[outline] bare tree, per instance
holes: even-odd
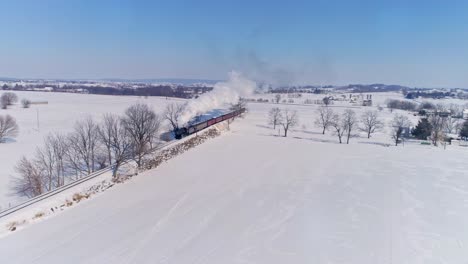
[[[458,135],[463,127],[464,124],[463,119],[458,119],[460,120],[457,120],[454,126],[454,130],[452,132]]]
[[[17,136],[19,132],[19,128],[17,124],[15,119],[11,116],[10,115],[6,115],[4,116],[0,115],[0,143],[4,142],[7,137],[11,137],[13,138]]]
[[[86,118],[86,119],[79,121],[75,124],[74,130],[68,137],[68,143],[70,147],[67,157],[69,165],[76,171],[77,175],[83,173],[89,174],[95,171],[96,167],[96,155],[99,143],[98,138],[98,126],[91,117]]]
[[[342,121],[339,116],[340,115],[334,114],[331,120],[331,125],[334,129],[335,131],[335,135],[337,135],[339,140],[339,142],[341,145],[343,136],[346,131],[346,127],[344,125],[343,119]]]
[[[97,170],[100,170],[106,168],[107,165],[108,167],[108,155],[106,149],[101,145],[98,149],[96,155],[95,155]]]
[[[8,105],[5,99],[1,97],[0,98],[0,108],[3,109],[7,109],[8,107]]]
[[[247,103],[243,98],[239,98],[237,102],[238,103],[231,104],[230,109],[232,111],[240,111],[244,109],[245,111],[247,108]]]
[[[39,168],[31,161],[24,157],[22,157],[15,167],[15,170],[18,175],[12,179],[12,189],[13,193],[18,195],[23,196],[30,198],[41,194],[45,191],[43,187],[43,177]]]
[[[277,107],[275,107],[271,109],[268,114],[268,121],[270,125],[273,125],[273,129],[276,129],[276,126],[282,123],[283,117],[281,109]]]
[[[165,110],[164,113],[164,119],[168,121],[172,127],[172,131],[176,131],[180,126],[180,118],[183,113],[184,113],[186,106],[185,104],[177,103],[172,103],[167,105]]]
[[[53,184],[55,183],[56,161],[51,144],[45,139],[45,145],[41,148],[36,149],[35,159],[34,163],[37,167],[43,174],[43,186],[46,191],[50,191],[58,186]]]
[[[395,115],[393,119],[390,124],[392,128],[391,135],[394,140],[395,144],[395,146],[397,146],[401,138],[405,128],[407,128],[412,125],[411,124],[410,120],[405,116],[400,114],[395,114]]]
[[[118,171],[120,167],[127,159],[131,158],[133,143],[131,135],[120,119],[112,131],[111,142],[111,146],[112,154],[114,159],[114,163],[112,165],[113,177],[116,177]]]
[[[11,105],[17,102],[18,100],[18,98],[16,94],[11,92],[5,92],[0,96],[0,100],[2,107],[2,108],[6,109],[6,107]]]
[[[247,111],[247,102],[241,98],[239,98],[236,104],[231,104],[230,109],[232,111],[243,111],[241,110]],[[243,115],[241,114],[232,117],[233,121],[236,117],[240,117]]]
[[[431,124],[432,130],[430,137],[431,141],[434,146],[437,146],[439,142],[443,141],[445,138],[445,130],[447,122],[447,118],[441,116],[437,114],[433,114],[435,115],[431,115],[428,119],[429,123]],[[442,108],[442,105],[438,106]]]
[[[463,117],[463,111],[464,109],[462,105],[454,104],[450,104],[449,106],[449,110],[452,116],[452,117],[461,118]]]
[[[67,138],[61,134],[57,133],[49,134],[45,141],[46,141],[45,145],[49,145],[53,153],[53,157],[55,161],[55,176],[56,186],[59,187],[65,184],[66,170],[66,158],[69,148],[68,150],[69,144],[68,146]]]
[[[382,129],[383,128],[383,124],[384,123],[379,120],[379,115],[377,111],[373,111],[369,110],[363,113],[360,118],[361,124],[360,130],[366,133],[368,138],[370,138],[372,134]]]
[[[357,121],[356,114],[353,110],[349,109],[346,109],[343,116],[343,122],[344,126],[343,127],[345,128],[347,137],[347,142],[345,143],[349,144],[349,139],[355,135],[352,134],[355,128]]]
[[[288,134],[289,129],[295,127],[298,123],[299,122],[298,118],[297,111],[290,111],[287,109],[286,108],[283,112],[283,118],[281,123],[283,127],[284,133],[284,137],[287,137],[287,132]]]
[[[124,125],[121,119],[114,115],[110,114],[106,114],[104,117],[104,121],[99,129],[100,139],[102,143],[106,146],[108,153],[109,164],[111,164],[112,168],[113,177],[116,177],[118,170],[124,161],[131,158],[131,152],[133,145],[132,139],[129,132]]]
[[[275,97],[275,102],[278,104],[281,100],[281,94],[276,94]]]
[[[112,152],[111,148],[112,142],[112,135],[113,131],[120,121],[119,119],[120,119],[117,115],[110,113],[106,113],[108,114],[104,114],[102,122],[98,128],[99,139],[106,149],[107,153],[107,158],[108,164],[112,164]]]
[[[440,112],[444,112],[448,111],[448,107],[444,104],[443,103],[439,103],[437,104],[436,105],[436,111]]]
[[[334,114],[333,110],[331,108],[324,106],[326,107],[319,107],[316,112],[317,112],[318,115],[314,123],[315,123],[315,125],[321,128],[322,128],[322,134],[325,134],[325,131],[332,125]]]
[[[136,104],[131,106],[125,111],[125,115],[122,119],[122,123],[132,140],[132,155],[139,169],[141,167],[143,158],[146,155],[151,151],[153,141],[157,136],[161,123],[161,119],[147,104]],[[174,108],[167,108],[170,110],[165,116],[170,118],[178,127],[178,120],[182,112],[177,110],[179,106],[173,105]]]
[[[451,117],[447,117],[445,121],[444,128],[444,132],[448,133],[449,134],[458,134],[460,127],[461,129],[461,124],[460,119],[455,118]]]
[[[25,108],[29,108],[31,103],[31,101],[27,99],[22,99],[21,102],[22,107]]]

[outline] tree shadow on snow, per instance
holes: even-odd
[[[17,141],[15,139],[11,138],[4,138],[1,142],[0,140],[0,144],[7,144],[16,143]]]
[[[294,132],[301,132],[306,134],[317,135],[324,135],[320,132],[311,131],[305,130],[291,130]]]
[[[298,139],[305,140],[309,140],[314,142],[325,143],[339,144],[338,140],[323,139],[315,138],[306,138],[294,136],[293,138]]]
[[[273,128],[269,126],[256,124],[255,126],[258,127],[262,128],[273,129]]]
[[[282,133],[281,135],[275,134],[269,133],[271,134],[260,133],[256,134],[260,136],[276,137],[283,137]]]
[[[376,145],[385,147],[389,147],[391,145],[387,143],[377,142],[372,142],[360,141],[357,143],[361,144],[365,144]]]

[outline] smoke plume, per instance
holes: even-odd
[[[207,112],[214,109],[225,107],[230,104],[237,103],[240,97],[245,97],[253,94],[256,88],[256,83],[248,79],[238,72],[233,71],[229,73],[228,81],[215,83],[213,90],[207,93],[203,94],[199,97],[188,102],[185,112],[182,115],[180,119],[182,124],[184,124],[188,122],[198,114]]]

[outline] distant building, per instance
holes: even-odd
[[[372,106],[372,99],[366,99],[362,101],[362,105],[365,106]]]
[[[42,88],[34,88],[31,90],[36,91],[50,92],[54,91],[54,88],[53,87],[46,87]]]
[[[436,113],[438,116],[443,117],[447,117],[451,116],[451,112],[447,111],[440,111]]]
[[[89,91],[87,89],[79,88],[78,89],[74,89],[75,94],[76,93],[89,94]]]

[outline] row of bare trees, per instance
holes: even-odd
[[[408,118],[407,116],[400,114],[395,114],[393,119],[392,119],[390,123],[391,131],[391,136],[394,141],[396,147],[399,144],[405,131],[405,129],[407,129],[411,126],[411,122]]]
[[[16,94],[11,92],[4,92],[0,97],[0,108],[5,109],[9,108],[7,107],[17,102],[18,100],[18,98]]]
[[[119,169],[126,160],[133,159],[140,169],[144,156],[150,152],[156,143],[163,118],[156,114],[147,104],[136,104],[128,107],[122,117],[111,113],[105,114],[99,123],[90,117],[76,122],[72,132],[65,135],[56,133],[50,134],[44,139],[44,143],[42,147],[37,148],[32,158],[22,157],[15,167],[18,176],[13,179],[13,193],[27,197],[33,197],[64,185],[67,181],[75,180],[110,165],[112,169],[112,174],[115,178]]]
[[[345,110],[341,115],[337,114],[329,107],[322,107],[317,110],[318,117],[315,119],[315,124],[322,129],[322,134],[331,127],[338,137],[339,143],[343,143],[343,138],[346,137],[346,143],[349,144],[350,138],[358,135],[354,133],[357,130],[366,133],[368,139],[375,133],[383,130],[384,124],[380,119],[378,111],[367,110],[358,118],[355,112],[350,109]],[[407,116],[396,114],[389,125],[391,128],[391,136],[397,146],[401,140],[405,129],[409,129],[411,123]]]
[[[321,128],[322,134],[331,129],[338,138],[339,143],[343,143],[345,140],[348,145],[351,138],[357,136],[356,131],[364,132],[369,139],[374,133],[381,131],[384,127],[384,124],[381,120],[377,111],[368,110],[364,112],[359,116],[352,109],[347,109],[342,113],[339,114],[334,112],[330,107],[324,106],[317,109],[317,116],[314,123],[317,127]],[[411,126],[411,123],[405,115],[396,114],[389,125],[391,128],[391,136],[397,146],[399,142],[400,142],[404,132]]]
[[[332,129],[338,137],[339,143],[343,143],[343,138],[346,137],[346,143],[349,143],[351,137],[355,136],[355,131],[359,130],[366,133],[369,139],[372,135],[372,134],[382,129],[383,123],[379,119],[378,111],[366,111],[358,118],[355,112],[350,109],[345,110],[341,115],[334,112],[330,107],[324,106],[317,109],[317,117],[314,122],[316,126],[322,128],[322,134],[325,134],[326,130]]]
[[[15,93],[11,92],[4,92],[0,97],[0,108],[2,109],[6,109],[18,101],[18,97]],[[21,101],[21,106],[24,108],[29,108],[31,104],[31,102],[29,99],[23,98]]]
[[[323,106],[316,110],[317,115],[314,124],[321,129],[322,135],[331,130],[338,138],[338,143],[349,143],[351,138],[357,136],[357,131],[365,133],[367,138],[371,138],[373,134],[382,130],[385,124],[381,120],[378,111],[369,110],[364,112],[359,116],[351,109],[347,109],[340,113],[335,113],[331,107]],[[441,142],[445,141],[448,134],[458,133],[463,129],[463,124],[460,120],[442,115],[434,114],[426,118],[428,134],[427,139],[431,140],[432,144],[436,146]],[[284,130],[284,136],[287,136],[288,129],[297,125],[297,113],[275,107],[270,110],[269,115],[269,123],[275,130],[277,126],[281,126]],[[404,135],[410,133],[409,128],[413,125],[408,117],[402,114],[395,114],[393,118],[388,125],[393,142],[397,145],[402,141]]]

